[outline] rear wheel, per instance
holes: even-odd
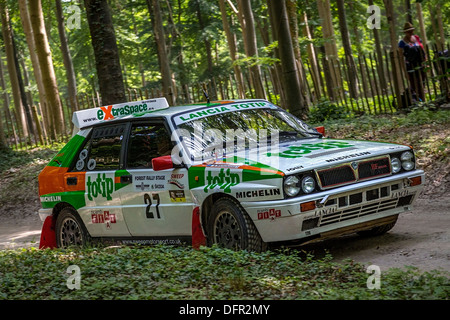
[[[82,221],[78,214],[74,209],[70,208],[64,208],[57,217],[55,229],[56,233],[57,246],[60,248],[66,248],[72,246],[77,246],[81,247],[86,245],[89,240],[89,235]]]
[[[235,201],[229,198],[223,198],[214,203],[208,225],[208,244],[211,245],[216,244],[222,247],[234,250],[246,250],[260,252],[266,250],[266,245],[262,240],[255,226],[248,215],[240,205]]]

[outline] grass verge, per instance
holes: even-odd
[[[399,269],[391,269],[380,274],[380,289],[368,289],[367,285],[370,275],[363,265],[351,262],[340,264],[332,262],[330,255],[320,259],[294,251],[251,253],[244,251],[236,252],[215,247],[196,250],[186,247],[156,246],[152,247],[118,247],[60,250],[40,250],[32,249],[0,251],[0,299],[121,299],[125,300],[146,299],[274,299],[435,299],[447,299],[450,295],[449,277],[436,271],[421,273],[415,268]],[[71,265],[77,265],[80,269],[80,288],[71,290],[67,287],[67,282],[72,280],[66,270]]]

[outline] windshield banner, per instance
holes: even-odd
[[[243,111],[252,109],[269,108],[273,109],[277,109],[277,107],[267,102],[259,101],[254,102],[238,103],[222,106],[224,105],[216,105],[209,108],[203,108],[197,111],[191,111],[178,116],[174,117],[174,121],[176,125],[182,124],[192,120],[196,120],[213,115],[236,111]]]

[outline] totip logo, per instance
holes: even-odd
[[[88,199],[92,201],[92,200],[100,195],[108,200],[112,200],[111,194],[114,190],[114,183],[113,178],[108,178],[105,173],[101,174],[99,173],[94,181],[94,175],[92,181],[90,176],[87,177],[86,185],[88,194]]]

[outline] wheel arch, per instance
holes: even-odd
[[[225,193],[219,192],[210,195],[204,200],[201,206],[201,223],[205,236],[208,237],[207,230],[207,226],[209,222],[210,214],[213,206],[215,202],[217,202],[219,199],[228,198],[236,202],[238,202],[239,201],[232,196]]]
[[[68,207],[72,209],[79,215],[78,211],[69,203],[67,202],[58,202],[53,208],[52,215],[55,222],[58,216],[64,208],[68,208]]]

